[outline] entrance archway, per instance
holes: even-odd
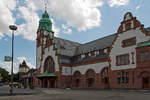
[[[142,81],[143,83],[143,88],[149,88],[149,77],[143,77]]]
[[[150,88],[150,82],[149,84],[150,80],[150,73],[146,71],[144,71],[140,73],[141,82],[142,84],[142,88]]]
[[[94,70],[90,69],[86,72],[86,81],[87,87],[93,87],[95,82],[95,74]]]
[[[47,88],[55,88],[56,86],[56,79],[57,77],[55,73],[55,64],[53,58],[50,56],[46,58],[44,65],[44,73],[38,76],[40,77],[38,77],[42,82],[42,87]]]
[[[103,68],[103,70],[101,72],[101,82],[104,84],[104,88],[109,88],[109,81],[108,72],[108,68],[107,67]]]
[[[76,87],[80,87],[81,83],[81,73],[78,71],[76,71],[73,75],[73,86]]]

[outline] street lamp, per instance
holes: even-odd
[[[9,29],[12,30],[12,57],[11,70],[11,86],[10,93],[12,96],[13,92],[13,65],[14,51],[14,31],[18,29],[17,28],[15,25],[11,25],[10,24]]]

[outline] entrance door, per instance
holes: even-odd
[[[76,79],[76,87],[79,87],[80,83],[80,79]]]
[[[44,79],[44,88],[47,88],[48,84],[48,80],[46,79]]]
[[[94,79],[92,78],[88,78],[87,81],[88,87],[92,87],[94,83]]]
[[[50,79],[49,82],[49,88],[55,88],[55,79]]]
[[[149,88],[149,77],[143,77],[143,88]]]
[[[109,88],[109,84],[108,77],[105,77],[104,80],[104,84],[106,89]]]

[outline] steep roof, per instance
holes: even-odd
[[[146,28],[145,29],[149,34],[150,32],[150,27],[148,27]]]
[[[107,55],[103,54],[97,56],[90,58],[92,57],[87,57],[79,61],[75,58],[73,57],[77,55],[78,55],[92,51],[97,50],[104,49],[111,46],[116,36],[116,34],[115,34],[101,38],[98,39],[84,44],[82,44],[75,42],[71,41],[56,37],[53,38],[56,40],[54,40],[58,50],[59,50],[59,52],[61,56],[60,59],[61,57],[61,62],[64,63],[69,63],[74,62],[74,63],[82,61],[82,62],[87,61],[94,59],[103,58],[107,58]]]
[[[91,51],[103,49],[111,46],[113,41],[114,41],[114,40],[116,36],[116,34],[115,34],[101,38],[98,39],[84,44],[82,44],[75,42],[63,39],[56,37],[54,38],[55,40],[56,45],[59,50],[61,55],[70,56],[70,57],[73,56],[78,55],[84,53],[90,52]]]
[[[82,45],[78,47],[77,55],[84,53],[90,52],[91,51],[103,49],[111,46],[113,41],[114,41],[114,40],[116,36],[116,34],[115,34],[101,38],[98,39],[87,43],[83,44]]]
[[[77,46],[80,46],[82,44],[75,42],[71,41],[56,37],[53,39],[55,39],[55,43],[57,47],[57,48],[60,52],[61,55],[72,56],[74,56],[76,51]]]
[[[61,53],[61,61],[64,63],[71,63],[73,59],[71,58],[73,57],[84,53],[88,53],[88,52],[97,50],[104,49],[111,46],[114,40],[117,35],[117,33],[104,37],[100,38],[96,40],[88,42],[89,43],[82,44],[75,42],[71,41],[56,37],[54,37],[56,46],[57,46],[57,50],[58,48],[60,55]],[[88,57],[81,60],[80,58],[80,61],[88,61],[94,59],[103,58],[107,58],[107,55],[103,54],[100,55],[95,57],[90,58]],[[150,32],[150,27],[146,28],[145,29],[149,34]],[[77,62],[78,62],[78,60],[74,61]]]
[[[22,63],[22,64],[19,65],[19,68],[29,68],[24,59]]]

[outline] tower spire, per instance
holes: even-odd
[[[44,8],[45,11],[44,12],[42,15],[42,17],[39,22],[39,28],[37,29],[44,30],[45,30],[49,32],[53,32],[52,29],[52,22],[49,17],[49,14],[47,12],[47,1],[45,0],[43,0]]]
[[[45,13],[47,10],[47,5],[48,1],[47,3],[45,0],[43,0],[44,6]]]

